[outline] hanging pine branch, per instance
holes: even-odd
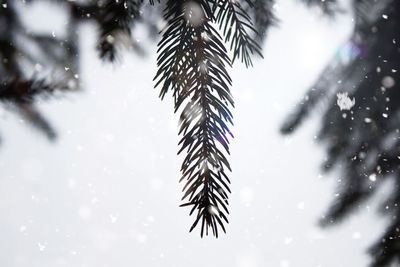
[[[220,226],[225,233],[224,221],[227,223],[229,182],[225,169],[231,169],[223,150],[229,154],[229,143],[227,135],[232,135],[226,123],[232,123],[232,115],[227,105],[233,106],[233,101],[229,88],[231,81],[224,65],[230,65],[230,60],[218,33],[209,22],[213,20],[213,15],[209,1],[167,1],[165,18],[168,22],[168,26],[159,44],[158,71],[155,79],[159,79],[156,86],[163,83],[160,95],[162,99],[169,90],[173,91],[175,99],[175,112],[184,104],[180,119],[180,133],[182,137],[179,143],[181,147],[178,153],[186,150],[187,154],[181,167],[182,175],[181,181],[186,181],[183,199],[188,201],[181,206],[191,206],[190,214],[197,212],[195,221],[190,229],[191,232],[201,220],[201,236],[207,235],[210,227],[214,235],[218,237],[218,230]]]

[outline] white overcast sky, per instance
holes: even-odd
[[[351,13],[340,15],[336,20],[322,19],[316,14],[295,1],[281,0],[276,8],[280,26],[271,29],[264,50],[264,60],[255,60],[255,67],[247,70],[237,63],[231,71],[234,82],[233,91],[236,103],[230,161],[233,168],[231,176],[233,193],[230,197],[230,223],[227,227],[227,233],[216,240],[212,237],[200,239],[198,231],[187,233],[194,218],[188,216],[188,209],[179,208],[182,185],[178,184],[182,156],[177,156],[177,115],[173,114],[172,100],[168,97],[163,103],[158,98],[158,90],[154,90],[152,79],[155,72],[156,45],[146,40],[144,33],[138,35],[147,48],[148,58],[126,54],[121,66],[104,65],[97,58],[95,50],[95,28],[89,25],[81,28],[81,80],[85,91],[40,104],[40,108],[53,123],[59,134],[59,139],[53,145],[6,110],[0,110],[3,141],[0,150],[0,267],[127,267],[135,266],[158,267],[212,267],[221,266],[244,267],[334,267],[367,266],[368,260],[366,249],[381,233],[385,222],[375,214],[374,203],[369,211],[365,208],[339,226],[326,230],[318,228],[317,221],[334,197],[334,185],[339,176],[334,173],[328,177],[319,177],[319,167],[324,155],[324,150],[312,141],[318,126],[319,114],[315,114],[293,137],[284,137],[279,134],[280,123],[312,83],[339,46],[346,40],[351,31]],[[43,5],[31,10],[27,17],[46,30],[57,32],[56,22],[65,19],[57,13],[53,5]],[[54,25],[46,18],[52,14],[54,18]]]

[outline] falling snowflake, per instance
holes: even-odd
[[[349,97],[347,92],[343,92],[345,93],[338,93],[337,96],[337,105],[339,106],[340,110],[350,110],[355,104],[355,98],[352,99]]]
[[[353,240],[354,239],[358,239],[362,238],[362,236],[360,232],[353,232],[352,235]]]
[[[304,202],[301,202],[297,203],[297,208],[301,210],[304,210],[305,206],[305,203]]]
[[[219,214],[218,209],[217,210],[216,206],[212,205],[209,205],[208,210],[209,213],[215,215]]]
[[[115,216],[111,214],[109,215],[111,223],[116,223],[117,219],[118,219],[117,216]]]
[[[288,245],[292,243],[293,239],[292,237],[285,237],[284,240],[284,244]]]
[[[46,247],[46,245],[40,243],[36,244],[38,245],[39,251],[44,251]]]
[[[373,174],[370,174],[368,178],[369,178],[370,181],[375,182],[377,178],[376,174],[375,173],[371,173]]]
[[[384,76],[386,77],[383,77],[382,81],[382,85],[386,88],[392,88],[395,84],[395,79],[394,81],[393,77],[389,76]]]
[[[27,227],[24,225],[23,224],[20,228],[20,231],[21,233],[26,231]]]
[[[201,37],[205,42],[209,42],[210,40],[210,36],[206,33],[208,32],[203,32],[201,33]]]

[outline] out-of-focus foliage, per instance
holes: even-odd
[[[394,185],[392,193],[387,195],[387,201],[383,203],[381,212],[389,217],[390,222],[383,235],[370,249],[374,267],[389,265],[400,261],[400,164],[400,129],[399,125],[400,111],[400,85],[399,81],[400,53],[400,1],[383,0],[379,1],[354,1],[353,5],[356,23],[352,37],[337,53],[315,84],[309,91],[304,101],[300,103],[295,113],[287,119],[281,130],[285,133],[292,133],[315,107],[324,110],[318,139],[327,145],[327,158],[323,166],[326,172],[336,166],[343,174],[337,193],[338,195],[320,224],[327,226],[338,222],[354,211],[376,192],[384,180],[391,179]],[[348,92],[350,99],[355,100],[355,105],[349,110],[341,110],[337,104],[337,95],[341,92]]]
[[[56,135],[52,127],[39,112],[35,107],[34,103],[36,98],[41,95],[50,96],[56,89],[63,90],[75,89],[77,83],[72,72],[73,67],[76,67],[76,44],[67,40],[73,40],[72,36],[68,36],[65,41],[55,37],[41,34],[36,34],[26,30],[25,25],[20,21],[20,17],[16,9],[22,4],[15,1],[10,1],[2,0],[0,7],[0,101],[8,106],[12,105],[25,118],[40,130],[44,132],[49,139],[54,139]],[[46,65],[52,68],[52,72],[68,66],[71,68],[71,72],[67,72],[61,77],[51,79],[40,77],[40,73]],[[68,35],[73,34],[73,30],[69,28]]]
[[[122,46],[130,46],[140,51],[139,47],[132,41],[131,31],[137,21],[141,19],[141,9],[144,5],[144,1],[126,1],[104,0],[100,1],[38,0],[0,0],[0,103],[13,110],[17,111],[21,116],[46,135],[51,140],[56,137],[56,131],[35,106],[35,101],[39,98],[54,96],[59,92],[75,91],[80,89],[79,72],[79,38],[78,27],[83,22],[90,21],[96,23],[98,30],[98,45],[99,57],[107,61],[113,62],[117,59],[118,48]],[[55,34],[37,33],[22,21],[21,12],[40,2],[46,2],[50,4],[56,4],[62,7],[68,18],[65,36],[56,36]]]

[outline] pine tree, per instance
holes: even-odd
[[[337,189],[337,197],[321,222],[324,227],[338,223],[370,198],[384,181],[390,179],[394,183],[393,190],[382,205],[381,212],[390,218],[390,222],[383,235],[369,250],[373,259],[371,266],[387,266],[400,260],[400,168],[400,148],[399,144],[400,130],[398,122],[399,114],[400,89],[398,84],[400,55],[400,1],[361,1],[353,2],[356,24],[350,40],[338,52],[313,86],[307,93],[307,98],[300,103],[295,113],[286,120],[281,132],[290,133],[295,130],[313,109],[319,108],[324,110],[320,131],[318,135],[319,140],[327,144],[327,159],[323,165],[324,170],[328,171],[335,167],[343,173],[343,178]],[[339,99],[344,92],[349,94],[350,106],[343,110]],[[351,109],[347,109],[355,103]]]

